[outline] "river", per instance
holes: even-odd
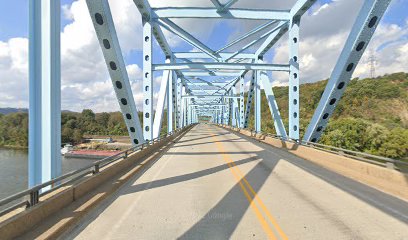
[[[28,188],[28,152],[25,150],[19,150],[0,148],[0,199],[4,198]],[[62,172],[65,173],[74,170],[78,169],[89,164],[95,160],[84,159],[70,158],[66,159],[62,156]]]

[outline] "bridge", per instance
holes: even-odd
[[[142,18],[143,66],[143,108],[140,115],[136,105],[108,0],[85,0],[129,135],[132,147],[116,155],[94,162],[88,166],[65,174],[61,174],[61,147],[60,1],[30,0],[30,60],[29,189],[0,200],[0,239],[176,239],[408,239],[408,167],[406,162],[319,144],[319,140],[372,36],[391,0],[366,0],[363,4],[312,118],[302,137],[300,126],[300,97],[301,70],[299,64],[300,24],[302,16],[313,6],[316,0],[297,0],[288,10],[239,8],[239,0],[220,1],[211,0],[208,7],[188,7],[182,6],[152,7],[147,0],[133,0]],[[179,19],[200,19],[252,21],[260,24],[216,51],[177,24]],[[289,80],[288,124],[284,123],[274,96],[269,72],[286,72]],[[270,63],[264,57],[281,38],[287,38],[288,62]],[[274,135],[261,132],[261,87],[266,96],[275,131]],[[184,51],[171,48],[167,34],[173,34],[188,43],[192,49]],[[154,105],[154,80],[157,72],[163,73],[155,110]],[[249,123],[252,114],[254,121],[253,130]],[[166,114],[166,129],[162,126]],[[162,52],[155,56],[156,48]]]

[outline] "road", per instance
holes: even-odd
[[[156,162],[147,169],[137,175],[116,193],[84,218],[78,226],[63,238],[72,239],[245,239],[408,239],[408,203],[327,170],[284,151],[237,135],[216,126],[201,124],[196,126],[182,138]]]

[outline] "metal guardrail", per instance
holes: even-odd
[[[302,141],[296,141],[292,139],[287,139],[277,135],[273,134],[266,133],[260,132],[256,132],[252,129],[246,128],[242,130],[247,130],[251,132],[251,134],[259,134],[281,140],[282,141],[294,143],[301,145],[310,147],[335,154],[352,158],[356,160],[362,161],[384,167],[392,169],[401,171],[408,172],[408,162],[406,162],[390,158],[378,156],[366,153],[354,151],[332,146],[312,142]]]
[[[0,212],[0,216],[1,216],[18,208],[24,206],[27,208],[31,207],[39,203],[39,199],[40,197],[51,193],[62,187],[70,184],[89,175],[90,174],[94,175],[100,172],[100,169],[117,161],[121,159],[125,159],[132,153],[143,150],[146,147],[154,144],[185,129],[185,128],[177,129],[171,133],[162,134],[158,137],[148,142],[143,143],[132,147],[114,155],[105,158],[94,162],[93,163],[79,169],[69,172],[51,180],[35,186],[23,191],[17,193],[6,198],[0,200],[0,207],[4,206],[10,203],[18,200],[27,196],[29,196],[29,199],[18,203],[11,206],[5,209]],[[43,192],[40,191],[47,187],[51,187],[51,189]]]

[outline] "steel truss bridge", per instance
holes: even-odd
[[[254,115],[256,133],[261,131],[261,84],[263,85],[277,135],[285,139],[308,142],[317,142],[322,134],[373,34],[390,2],[370,0],[365,1],[352,28],[311,121],[301,141],[299,134],[299,115],[301,74],[299,66],[300,55],[298,51],[301,40],[299,33],[301,18],[312,7],[316,0],[298,0],[289,10],[275,10],[245,9],[233,8],[238,1],[231,0],[222,5],[218,0],[211,0],[214,6],[209,8],[177,7],[152,8],[147,0],[133,0],[142,17],[143,29],[141,36],[143,44],[143,93],[143,120],[141,124],[138,114],[108,1],[104,0],[86,0],[87,5],[93,24],[132,143],[136,145],[159,137],[165,105],[167,105],[167,124],[168,132],[198,122],[199,116],[209,116],[212,122],[247,129],[252,106]],[[30,186],[59,175],[61,166],[59,154],[60,138],[60,14],[60,1],[30,1],[30,143]],[[266,21],[219,49],[212,49],[173,21],[179,19],[195,19],[239,20],[247,21],[260,20]],[[288,130],[283,124],[267,72],[279,71],[288,73],[289,85],[289,119]],[[272,63],[263,62],[263,58],[286,33],[289,51],[288,62]],[[195,50],[188,52],[174,52],[162,30],[164,29],[182,39]],[[162,77],[156,111],[153,110],[153,76],[156,71],[162,71]],[[162,62],[153,62],[154,38],[163,52],[165,57]],[[245,78],[250,78],[246,102],[244,102]],[[252,40],[236,51],[228,51],[245,40]],[[252,39],[258,33],[263,33],[258,38]]]
[[[226,160],[225,169],[231,168],[250,203],[249,207],[253,208],[251,201],[257,202],[270,218],[265,206],[257,197],[256,191],[260,191],[263,182],[256,186],[259,179],[251,176],[256,166],[242,175],[238,167],[254,160],[254,154],[263,159],[272,158],[278,162],[284,159],[328,181],[337,187],[344,183],[346,191],[354,194],[359,189],[367,195],[358,195],[359,199],[369,202],[379,197],[380,201],[372,203],[407,224],[406,208],[399,213],[392,209],[401,209],[404,204],[392,198],[344,179],[337,183],[339,176],[298,161],[282,152],[249,142],[248,138],[238,138],[225,130],[220,130],[216,125],[239,131],[275,147],[282,147],[305,159],[325,165],[316,159],[320,156],[335,161],[340,156],[319,155],[305,146],[328,148],[317,143],[346,88],[384,13],[391,0],[365,0],[355,21],[303,138],[299,134],[301,76],[299,45],[303,41],[299,33],[302,17],[315,4],[316,0],[297,0],[290,9],[283,10],[238,8],[239,0],[229,0],[222,3],[217,0],[211,0],[211,7],[152,7],[147,0],[133,0],[141,16],[143,28],[140,37],[143,43],[142,68],[143,87],[137,90],[143,92],[143,108],[137,109],[108,0],[85,0],[101,48],[112,83],[133,147],[129,150],[116,156],[94,163],[91,170],[86,168],[61,176],[61,158],[60,154],[61,138],[60,15],[60,0],[30,0],[30,57],[29,183],[30,189],[0,203],[8,203],[19,197],[29,194],[31,198],[30,206],[38,204],[40,194],[60,184],[65,179],[81,173],[80,178],[91,173],[98,178],[101,168],[121,159],[127,159],[130,153],[147,151],[160,145],[163,118],[167,106],[167,129],[170,140],[177,138],[180,132],[191,130],[174,147],[185,151],[169,151],[169,158],[158,163],[157,177],[168,164],[176,164],[173,169],[163,170],[169,175],[180,169],[191,167],[191,160],[201,161],[199,154]],[[197,38],[176,22],[181,19],[256,21],[259,25],[231,41],[217,50]],[[288,115],[289,123],[285,128],[273,91],[269,72],[287,72],[289,90]],[[264,90],[277,135],[273,137],[261,134],[261,84]],[[193,179],[223,170],[223,166],[213,167],[208,169],[164,180],[152,181],[153,187],[161,187]],[[286,62],[267,62],[264,57],[280,41],[287,41],[288,57]],[[166,36],[176,36],[192,47],[190,51],[174,51]],[[154,111],[154,72],[161,72],[162,76],[156,107]],[[192,236],[200,236],[201,227],[206,229],[207,225],[215,229],[219,228],[205,219],[190,229],[200,230],[197,235],[182,235],[187,239]],[[341,150],[342,158],[355,154],[359,160],[370,156],[341,149],[331,148],[330,153]],[[273,234],[260,221],[268,237],[272,239],[275,232],[282,239],[287,239],[278,226]],[[397,162],[391,159],[377,158],[383,166],[394,168]],[[251,112],[254,116],[254,132],[247,131]],[[164,54],[163,60],[153,56],[157,46]],[[202,117],[209,119],[212,125],[197,124]],[[178,165],[169,159],[175,154],[183,165]],[[202,146],[203,153],[197,153],[193,145]],[[383,185],[377,185],[367,180],[370,184],[382,190]],[[215,182],[222,189],[224,179]],[[241,154],[248,158],[239,160],[234,159]],[[344,170],[346,177],[358,178]],[[217,238],[216,232],[209,234],[210,239]],[[380,202],[384,201],[390,204],[388,209]],[[391,222],[387,222],[397,229],[403,229]],[[255,186],[255,190],[250,186],[251,179]],[[139,110],[143,112],[141,120],[138,114]],[[372,213],[373,219],[381,215]],[[114,207],[111,214],[115,215],[117,211]],[[214,141],[204,142],[207,137]],[[344,201],[353,202],[345,196]],[[262,181],[269,180],[267,174]],[[224,236],[231,237],[232,231]],[[146,184],[146,190],[152,185]],[[299,195],[296,199],[305,199]],[[245,147],[238,142],[245,142]],[[263,176],[260,171],[256,176]],[[90,231],[88,237],[95,233]],[[250,89],[245,92],[246,85]],[[239,153],[234,149],[242,149]],[[227,226],[223,231],[231,229]]]

